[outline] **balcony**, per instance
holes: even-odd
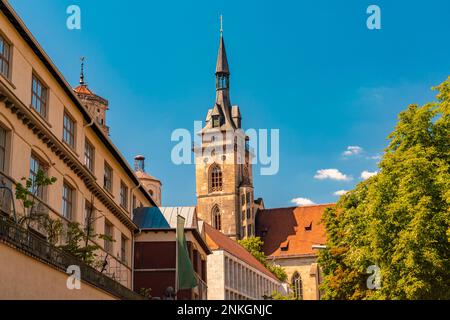
[[[108,254],[102,249],[98,250],[97,255],[101,262],[101,265],[94,267],[82,261],[78,258],[58,247],[58,245],[64,244],[66,236],[63,232],[57,244],[51,244],[46,229],[36,221],[31,222],[26,226],[22,226],[17,222],[19,218],[15,209],[11,193],[14,183],[12,179],[0,172],[0,185],[7,188],[0,188],[0,241],[40,261],[47,263],[65,273],[68,267],[72,265],[76,265],[80,267],[81,275],[81,280],[101,289],[121,299],[132,300],[137,300],[144,299],[142,296],[130,290],[131,286],[131,269],[116,258]],[[41,214],[47,214],[53,218],[59,218],[63,223],[63,229],[67,227],[69,221],[61,216],[42,201],[38,201],[35,212]]]

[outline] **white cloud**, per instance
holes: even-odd
[[[348,157],[358,155],[362,153],[364,149],[358,146],[348,146],[346,151],[343,152],[342,155]]]
[[[303,206],[316,204],[311,200],[306,198],[304,198],[298,197],[300,198],[295,198],[290,201],[298,206]]]
[[[348,181],[352,179],[346,175],[342,173],[337,169],[320,169],[322,170],[318,170],[314,178],[319,180],[323,180],[328,179],[342,181]]]
[[[363,171],[361,174],[361,178],[364,180],[366,180],[378,174],[378,173],[376,170],[375,172]]]
[[[334,194],[332,195],[338,196],[342,196],[348,193],[348,191],[346,190],[341,190],[334,192]]]

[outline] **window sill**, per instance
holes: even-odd
[[[49,128],[52,128],[52,126],[50,122],[49,123],[48,119],[43,116],[30,104],[29,107],[31,110],[33,114],[37,115],[39,119],[45,123]]]
[[[15,90],[16,88],[17,87],[13,84],[11,79],[2,74],[0,74],[1,79],[2,79],[10,86]]]

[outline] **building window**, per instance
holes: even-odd
[[[217,164],[215,164],[211,167],[210,174],[210,191],[213,192],[218,191],[222,191],[223,187],[222,172],[220,168]]]
[[[251,237],[252,235],[252,225],[250,224],[248,225],[247,226],[247,237]]]
[[[0,171],[5,172],[6,172],[7,154],[7,135],[8,133],[4,128],[0,127]]]
[[[122,234],[121,239],[121,260],[123,263],[127,263],[127,238],[125,238]]]
[[[32,154],[31,156],[30,165],[30,174],[29,176],[32,182],[32,187],[31,185],[30,191],[36,196],[42,200],[44,200],[45,190],[43,186],[38,186],[36,185],[36,181],[37,175],[39,171],[46,172],[46,167],[37,157]]]
[[[46,118],[47,116],[48,94],[48,90],[46,86],[34,75],[33,74],[32,81],[32,106],[42,117]]]
[[[212,219],[213,227],[217,230],[221,230],[221,215],[220,210],[218,206],[214,206],[213,210],[212,211]]]
[[[62,214],[65,218],[70,220],[72,217],[73,210],[74,194],[74,189],[65,182],[64,182],[63,186],[62,209]]]
[[[10,75],[10,64],[11,52],[11,48],[10,44],[6,42],[4,38],[0,35],[0,73],[5,77],[9,79]]]
[[[248,204],[252,203],[250,201],[250,193],[249,191],[246,195],[246,203]]]
[[[213,128],[219,127],[220,125],[220,117],[217,115],[213,116],[212,115],[213,126],[212,124]]]
[[[245,219],[245,215],[246,211],[244,209],[241,214],[241,220],[244,221]]]
[[[245,234],[246,229],[245,226],[242,226],[241,231],[241,236],[243,239],[246,235]]]
[[[63,141],[68,144],[71,148],[75,148],[75,123],[68,113],[64,111],[63,126]]]
[[[292,278],[292,287],[294,291],[295,298],[298,300],[302,300],[303,298],[303,293],[302,282],[300,274],[297,272],[295,272]]]
[[[113,226],[109,222],[105,220],[105,234],[107,237],[108,238],[104,240],[104,248],[108,253],[112,254],[113,249],[112,242],[110,239],[113,239]]]
[[[84,217],[83,221],[84,225],[86,231],[90,232],[95,230],[94,224],[95,220],[95,209],[91,203],[87,200],[85,200],[84,213]]]
[[[90,142],[86,140],[85,143],[85,150],[84,155],[85,165],[92,173],[94,170],[94,164],[95,154],[95,150],[91,143]]]
[[[122,181],[121,180],[120,189],[120,205],[125,209],[127,209],[128,205],[128,188],[124,182]]]
[[[113,172],[111,167],[105,162],[104,167],[104,187],[107,191],[111,192],[112,190],[112,186]]]
[[[137,200],[135,195],[133,195],[132,198],[132,210],[136,209],[137,205]]]
[[[244,206],[246,202],[245,199],[245,194],[242,194],[241,197],[241,205]]]
[[[250,208],[247,208],[246,213],[247,220],[248,219],[252,218],[251,217],[251,213]]]

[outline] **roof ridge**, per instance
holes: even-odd
[[[316,207],[323,206],[336,205],[336,203],[326,203],[322,204],[314,204],[310,205],[296,206],[282,207],[270,208],[260,209],[260,211],[261,211],[280,210],[281,209],[292,209],[301,208]]]

